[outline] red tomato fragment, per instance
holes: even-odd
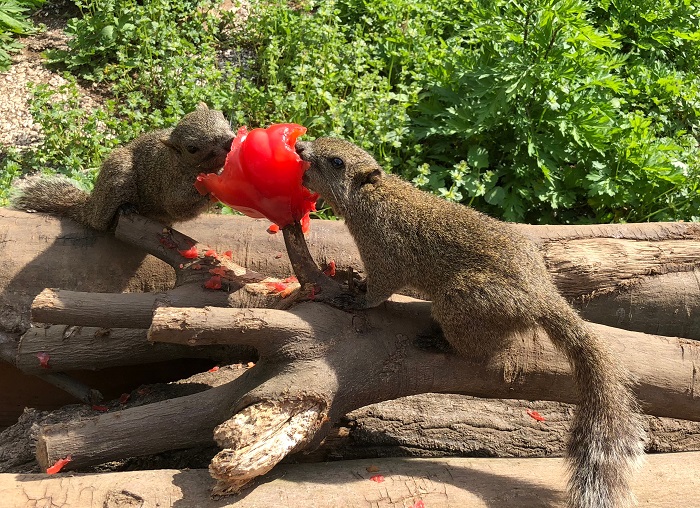
[[[377,483],[381,483],[385,481],[385,479],[383,475],[377,474],[378,475],[374,475],[368,479],[372,481],[373,481]]]
[[[40,352],[36,355],[39,361],[40,365],[40,367],[46,369],[50,369],[51,367],[49,364],[50,356],[48,353],[44,352]]]
[[[540,415],[537,411],[529,409],[527,409],[527,414],[537,421],[545,421],[545,418]]]
[[[210,193],[212,197],[251,217],[258,218],[266,218],[282,228],[295,222],[308,222],[308,215],[315,207],[317,196],[302,185],[302,177],[309,164],[301,159],[294,148],[297,138],[306,132],[306,128],[296,124],[274,124],[265,129],[254,129],[249,132],[245,126],[240,128],[233,142],[222,172],[218,173],[199,174],[195,186],[201,194]]]
[[[212,367],[212,368],[207,371],[209,372],[215,372],[219,370],[220,368],[219,366],[216,366]]]
[[[197,246],[192,246],[190,249],[186,250],[178,250],[178,251],[184,258],[189,259],[194,259],[198,257],[198,251],[196,247]]]
[[[278,225],[273,223],[268,227],[267,232],[271,234],[275,234],[275,233],[279,232],[280,229]]]
[[[68,455],[65,459],[58,459],[53,465],[46,469],[46,474],[55,474],[61,471],[62,468],[68,463],[72,461],[72,456]]]
[[[218,256],[214,249],[208,249],[204,254],[205,257],[214,257],[212,258],[218,259]]]
[[[96,411],[102,412],[106,412],[110,410],[109,409],[107,406],[101,405],[92,405],[92,409]]]
[[[130,398],[132,396],[128,393],[122,393],[120,397],[119,398],[119,403],[122,404],[126,404]]]
[[[232,259],[232,251],[230,250],[223,252],[223,257],[225,257],[229,259]]]
[[[287,289],[287,285],[283,282],[266,282],[266,286],[273,291],[277,292],[281,292]]]
[[[424,504],[423,500],[419,500],[414,505],[413,504],[411,508],[425,508],[425,504]]]
[[[307,214],[302,217],[300,221],[301,225],[302,232],[304,233],[308,233],[310,229],[310,217],[308,212]],[[311,210],[315,210],[315,205],[314,203],[314,208]]]
[[[336,274],[336,265],[335,261],[331,260],[328,264],[327,268],[324,271],[325,274],[333,278]]]
[[[221,277],[222,276],[214,275],[207,281],[204,283],[205,288],[217,290],[222,288],[221,280]]]
[[[221,267],[215,267],[217,268],[210,269],[209,272],[210,274],[224,277],[225,276],[227,275],[227,271],[225,268]]]

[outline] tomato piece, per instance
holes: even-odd
[[[199,255],[196,246],[192,246],[190,249],[184,250],[178,250],[178,251],[184,258],[189,259],[196,259]]]
[[[336,265],[335,261],[331,260],[328,264],[327,268],[324,270],[324,274],[329,275],[327,276],[334,277],[336,274]]]
[[[210,193],[214,198],[251,217],[258,218],[267,218],[281,228],[299,221],[308,228],[308,213],[314,209],[318,195],[310,191],[302,185],[302,176],[310,164],[299,157],[294,147],[297,138],[306,132],[306,128],[297,124],[274,124],[265,129],[254,129],[249,132],[246,127],[241,127],[238,131],[221,173],[200,174],[195,185],[201,194]]]
[[[385,481],[385,479],[383,475],[377,474],[378,475],[374,475],[368,479],[377,483],[381,483]]]
[[[50,356],[48,353],[44,352],[40,352],[36,355],[39,361],[40,365],[41,368],[46,369],[50,369],[51,367],[49,364]]]
[[[221,281],[221,276],[215,275],[205,282],[204,286],[209,289],[212,289],[216,290],[221,289],[222,286]]]
[[[68,455],[67,457],[62,459],[58,459],[55,463],[46,470],[46,474],[55,474],[61,471],[62,468],[68,463],[72,461],[72,456]]]
[[[545,421],[545,418],[542,416],[536,411],[531,409],[527,409],[527,414],[537,421]]]

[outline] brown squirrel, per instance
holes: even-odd
[[[356,297],[354,307],[363,308],[376,306],[403,287],[412,287],[432,299],[432,312],[452,347],[461,355],[483,361],[502,350],[512,332],[542,326],[556,347],[566,355],[572,367],[580,396],[579,408],[572,424],[568,448],[571,470],[568,498],[570,508],[610,508],[632,503],[628,480],[643,454],[644,428],[627,372],[558,292],[536,247],[509,225],[462,205],[451,203],[419,189],[395,176],[387,174],[368,153],[348,142],[338,139],[320,138],[312,142],[297,142],[296,150],[310,165],[303,178],[305,185],[322,197],[345,222],[358,247],[366,272],[366,294]]]
[[[127,144],[112,151],[101,166],[91,194],[74,186],[69,179],[58,176],[35,176],[23,179],[17,185],[10,202],[15,208],[49,213],[69,217],[82,224],[97,230],[108,230],[120,208],[138,211],[142,215],[167,224],[192,219],[207,209],[210,200],[195,189],[194,184],[199,173],[218,171],[223,165],[230,149],[234,134],[222,112],[208,108],[205,103],[200,103],[195,110],[184,116],[175,127],[145,133]]]

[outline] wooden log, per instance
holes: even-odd
[[[166,361],[183,358],[200,358],[211,359],[213,363],[234,363],[254,359],[257,355],[254,349],[249,346],[189,347],[185,345],[167,344],[154,344],[147,340],[147,329],[81,327],[62,325],[35,326],[22,336],[14,364],[25,373],[41,374],[79,370],[98,370],[116,366],[137,365]],[[49,368],[43,367],[36,355],[46,352],[49,356],[48,364]]]
[[[296,454],[295,460],[316,462],[330,460],[404,456],[409,457],[481,456],[490,457],[548,457],[565,455],[569,424],[576,407],[571,404],[548,401],[529,401],[514,399],[486,399],[454,394],[419,394],[363,407],[348,413],[331,433],[320,448],[307,454]],[[660,417],[647,416],[648,440],[646,448],[648,453],[700,451],[700,423]],[[539,422],[529,414],[529,410],[536,411],[544,420]]]
[[[571,299],[583,299],[578,304],[586,319],[611,325],[618,324],[632,327],[638,331],[700,339],[700,328],[697,272],[700,255],[700,226],[692,223],[651,223],[645,224],[578,226],[521,226],[522,230],[538,243],[549,260],[549,265],[563,293]],[[107,293],[168,291],[175,286],[175,272],[170,266],[106,234],[89,231],[66,219],[61,220],[45,215],[0,209],[0,233],[7,262],[0,266],[0,331],[23,333],[29,328],[29,309],[34,298],[47,287],[69,290]],[[231,250],[234,261],[247,268],[269,276],[286,277],[292,273],[281,234],[272,235],[266,232],[267,222],[240,217],[207,215],[177,227],[220,252]],[[337,221],[314,221],[307,239],[312,256],[322,265],[330,260],[361,273],[362,269],[357,250],[344,225]],[[596,250],[595,242],[586,249],[591,261],[581,258],[582,272],[562,258],[560,267],[555,253],[570,257],[572,250],[561,247],[572,240],[580,241],[606,238],[609,251]],[[625,269],[629,247],[615,247],[618,242],[650,243],[644,251],[654,256],[654,247],[664,255],[647,267],[637,260],[629,260],[638,267],[631,271]],[[683,263],[673,263],[673,255],[663,243],[668,241],[685,243]],[[604,279],[610,292],[599,292],[592,284]],[[608,268],[605,274],[598,277],[590,275],[599,266]],[[653,310],[656,321],[641,319]],[[664,281],[659,289],[655,289],[656,280]],[[617,277],[617,272],[626,274],[624,280]],[[616,259],[614,264],[604,262],[608,258]]]
[[[235,382],[198,394],[72,423],[44,428],[37,443],[37,457],[42,467],[70,453],[75,457],[70,467],[80,467],[130,456],[134,453],[151,454],[210,441],[213,429],[242,409],[258,401],[312,398],[326,406],[326,424],[316,435],[323,438],[333,423],[355,408],[411,394],[438,392],[459,393],[481,397],[577,402],[577,395],[568,364],[542,332],[518,334],[507,353],[487,364],[475,364],[454,355],[424,348],[416,339],[431,328],[428,304],[400,299],[358,316],[311,303],[301,304],[288,313],[295,317],[284,318],[285,311],[266,309],[157,309],[150,334],[153,340],[169,340],[196,345],[221,342],[226,336],[230,342],[251,345],[260,351],[261,359],[256,366]],[[700,355],[700,344],[682,339],[651,336],[595,325],[597,334],[611,337],[611,347],[638,382],[635,389],[647,414],[700,421],[699,386],[694,371]],[[176,436],[149,433],[145,427],[160,429],[165,426],[178,429]],[[263,333],[268,320],[273,333]],[[231,333],[220,333],[226,322]]]
[[[212,481],[206,470],[162,470],[93,474],[24,475],[0,474],[0,497],[7,508],[26,508],[28,501],[37,506],[60,499],[63,506],[129,506],[160,507],[195,506],[199,508],[278,506],[303,506],[311,508],[382,506],[416,507],[419,501],[431,508],[458,506],[469,508],[485,507],[514,508],[545,506],[564,508],[566,465],[563,460],[555,458],[533,459],[455,458],[431,459],[409,459],[402,458],[346,461],[317,464],[288,464],[277,467],[241,496],[212,501],[210,494]],[[697,506],[700,487],[700,452],[675,454],[649,455],[632,481],[632,488],[640,506],[668,507]],[[380,483],[369,479],[380,474],[384,480]]]

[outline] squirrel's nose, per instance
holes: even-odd
[[[307,141],[297,141],[295,145],[295,150],[300,157],[304,160],[308,160],[311,153],[311,143]]]

